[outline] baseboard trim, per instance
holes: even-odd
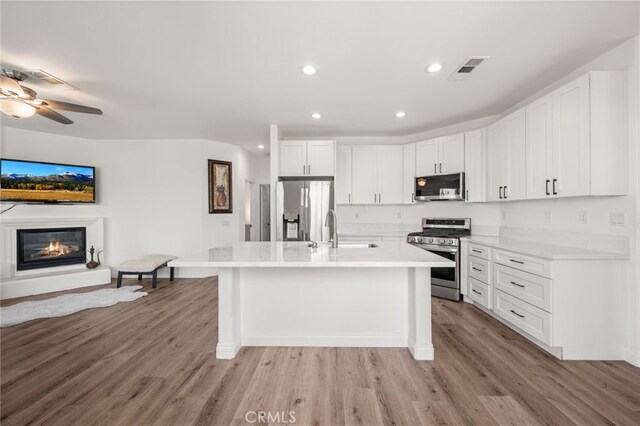
[[[248,335],[244,334],[242,338],[242,346],[278,346],[289,347],[293,346],[310,347],[408,347],[408,341],[406,336],[312,336],[290,335]]]
[[[242,345],[238,344],[234,345],[230,344],[222,344],[218,343],[216,347],[216,359],[233,359],[240,349]]]
[[[434,348],[432,344],[430,345],[424,345],[420,346],[410,345],[409,350],[416,360],[425,360],[430,361],[434,360]]]
[[[635,350],[635,349],[628,346],[625,346],[623,352],[624,352],[623,359],[627,362],[635,366],[640,368],[640,350]]]

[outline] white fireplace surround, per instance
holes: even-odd
[[[5,299],[109,283],[110,279],[110,270],[106,265],[104,252],[101,256],[102,265],[98,268],[91,270],[87,269],[84,264],[69,265],[21,271],[17,271],[17,229],[29,229],[75,227],[86,227],[87,249],[94,245],[97,252],[103,249],[104,245],[103,241],[104,221],[103,217],[69,217],[67,218],[3,218],[0,224],[0,259],[1,263],[0,284],[0,299]]]

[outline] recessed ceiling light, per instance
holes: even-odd
[[[323,116],[319,113],[314,113],[310,116],[315,119],[319,119]]]
[[[395,114],[395,116],[398,118],[404,118],[406,115],[406,113],[402,111],[400,111]]]
[[[314,66],[310,65],[305,65],[302,69],[302,73],[309,76],[314,75],[317,73],[317,69]]]
[[[264,145],[260,144],[259,146],[258,144],[258,149],[264,149]]]
[[[437,72],[441,70],[442,69],[442,65],[438,63],[433,63],[427,67],[427,71],[431,73]]]

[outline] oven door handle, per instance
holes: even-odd
[[[454,253],[458,252],[458,248],[457,247],[453,248],[441,247],[426,245],[417,244],[416,247],[429,251],[436,252],[450,253]]]

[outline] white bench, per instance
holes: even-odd
[[[121,287],[122,283],[122,277],[125,275],[138,275],[138,280],[142,280],[142,275],[152,275],[152,287],[157,288],[157,271],[162,268],[167,266],[168,262],[177,258],[178,257],[172,255],[152,254],[122,262],[118,267],[117,287]],[[170,281],[174,281],[174,268],[170,266]]]

